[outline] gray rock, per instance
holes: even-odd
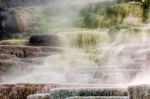
[[[10,9],[1,8],[0,11],[0,39],[4,39],[13,38],[14,34],[13,36],[13,33],[19,32],[19,27],[17,22],[16,15],[14,11]]]
[[[29,45],[34,46],[61,46],[61,43],[59,37],[56,35],[34,35],[32,36],[31,36],[29,41]]]

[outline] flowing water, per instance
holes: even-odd
[[[27,68],[20,72],[20,74],[11,73],[11,75],[6,75],[6,79],[2,82],[9,83],[16,83],[21,82],[26,83],[24,82],[31,83],[47,83],[51,82],[64,83],[71,83],[94,84],[99,84],[103,86],[127,86],[131,84],[141,84],[150,82],[149,76],[149,72],[148,68],[149,63],[147,62],[150,51],[150,36],[149,32],[150,26],[148,25],[144,25],[122,29],[116,32],[114,36],[110,36],[111,29],[79,29],[72,27],[72,23],[77,15],[77,12],[73,12],[67,7],[73,3],[85,6],[84,0],[81,2],[73,2],[63,3],[57,2],[58,6],[50,5],[59,11],[61,13],[53,14],[56,16],[52,20],[53,27],[59,28],[61,30],[51,31],[49,30],[50,34],[54,35],[59,37],[61,46],[56,47],[51,45],[51,47],[59,50],[60,51],[49,52],[50,55],[47,57],[41,57],[42,63],[37,65],[38,64],[33,64]],[[141,81],[141,77],[145,77],[142,79]],[[64,28],[64,30],[61,29]]]

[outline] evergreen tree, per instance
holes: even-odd
[[[144,15],[144,21],[145,21],[149,18],[150,6],[150,0],[144,0],[143,7],[144,13],[143,17]]]

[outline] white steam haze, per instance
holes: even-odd
[[[52,16],[51,21],[52,29],[55,28],[65,29],[66,28],[74,28],[73,24],[75,20],[76,21],[78,19],[79,9],[80,9],[90,3],[94,3],[98,2],[107,1],[115,2],[117,0],[56,0],[54,1],[52,0],[48,5],[50,8],[51,9],[54,11],[54,16]]]
[[[127,85],[132,84],[139,84],[150,83],[150,73],[144,70],[137,75],[135,79],[129,80],[131,77],[127,77],[128,71],[124,70],[124,66],[131,65],[125,63],[131,63],[132,60],[126,54],[132,54],[137,51],[133,51],[131,45],[136,46],[143,46],[149,43],[149,38],[147,38],[147,31],[150,27],[145,25],[139,28],[142,30],[140,37],[139,35],[137,39],[131,39],[127,41],[122,41],[124,37],[125,30],[120,32],[117,36],[115,41],[110,41],[110,38],[108,36],[108,30],[74,30],[66,32],[63,31],[59,32],[55,32],[52,34],[59,35],[63,42],[63,46],[58,48],[62,52],[57,52],[51,53],[51,55],[45,58],[40,59],[44,61],[39,65],[33,65],[23,71],[20,72],[20,75],[16,74],[13,74],[6,76],[4,82],[9,83],[49,83],[53,82],[62,83],[79,83],[102,84],[112,84],[116,86],[119,86],[123,84]],[[78,13],[76,8],[85,6],[87,4],[95,2],[105,1],[107,0],[55,0],[47,5],[55,12],[51,20],[51,25],[55,25],[51,27],[50,26],[49,31],[54,28],[61,28],[61,30],[64,28],[74,28],[72,22],[78,18]],[[84,51],[77,47],[73,46],[73,42],[76,38],[78,34],[89,35],[96,35],[96,37],[102,37],[103,43],[99,42],[93,50],[89,52]],[[103,59],[104,62],[107,56],[109,61],[102,65],[96,64],[97,59]],[[136,59],[144,57],[146,60],[146,56],[142,55]],[[135,56],[139,55],[138,50]],[[97,78],[101,76],[102,80]],[[125,55],[124,56],[124,52],[126,52]],[[131,71],[133,69],[128,69]],[[74,10],[74,6],[76,6]],[[109,0],[107,1],[113,1]],[[130,34],[129,37],[130,39]]]

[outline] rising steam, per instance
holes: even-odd
[[[136,46],[143,46],[149,42],[148,31],[149,27],[145,28],[146,26],[142,24],[142,25],[135,27],[124,27],[118,31],[114,33],[113,39],[108,32],[112,33],[113,31],[108,31],[108,29],[98,30],[99,29],[94,30],[84,29],[78,29],[74,27],[74,22],[78,19],[79,9],[85,6],[90,3],[100,2],[106,0],[53,0],[55,1],[50,0],[45,6],[41,6],[52,11],[48,16],[42,16],[49,19],[49,21],[44,21],[44,24],[48,24],[48,28],[47,32],[51,33],[52,29],[60,29],[61,32],[53,31],[53,35],[59,35],[61,40],[63,41],[63,46],[58,48],[62,52],[55,52],[51,55],[46,58],[41,59],[45,61],[39,65],[34,65],[30,66],[24,70],[22,74],[18,75],[13,73],[11,76],[9,75],[5,77],[7,79],[3,82],[12,83],[24,82],[37,83],[59,82],[66,83],[76,83],[113,84],[119,84],[126,83],[124,84],[141,83],[150,82],[146,80],[149,76],[149,74],[144,71],[137,74],[134,81],[130,76],[131,73],[131,76],[133,72],[132,65],[132,60],[137,61],[140,57],[133,58],[135,50],[132,50],[132,46],[131,48],[130,45]],[[134,19],[133,17],[128,17],[124,22],[132,21],[130,20],[137,22],[138,19]],[[66,33],[66,27],[69,30]],[[138,54],[136,52],[135,56],[138,56]],[[142,76],[143,80],[140,79]],[[64,31],[61,30],[64,29]],[[144,63],[141,64],[144,65]]]

